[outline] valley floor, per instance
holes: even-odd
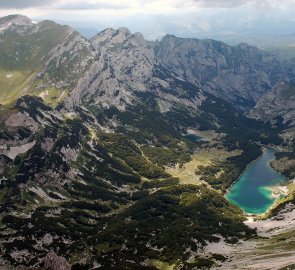
[[[172,167],[166,167],[166,172],[174,177],[179,178],[181,184],[202,184],[200,183],[206,184],[206,182],[201,180],[201,174],[196,173],[196,169],[200,166],[208,166],[212,165],[217,162],[224,162],[227,158],[239,155],[243,151],[237,150],[231,151],[227,151],[224,149],[212,148],[207,148],[209,149],[204,149],[195,153],[191,157],[191,161],[185,163],[181,167],[179,163]],[[221,175],[221,170],[217,174]]]

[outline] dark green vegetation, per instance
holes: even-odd
[[[201,147],[207,142],[191,142],[182,137],[177,129],[170,128],[157,138],[149,132],[148,136],[155,142],[139,144],[126,130],[122,130],[124,134],[114,133],[104,133],[88,126],[94,121],[88,112],[82,110],[73,118],[60,118],[60,114],[43,104],[38,98],[23,97],[14,108],[30,115],[39,126],[38,132],[29,132],[23,137],[37,142],[26,154],[18,155],[13,161],[2,155],[1,163],[5,168],[1,175],[8,179],[1,182],[0,193],[2,218],[0,237],[2,241],[1,252],[4,258],[14,264],[33,265],[51,249],[67,258],[78,270],[83,264],[87,269],[96,261],[100,263],[104,269],[145,269],[141,262],[157,260],[177,265],[182,264],[185,270],[195,266],[211,266],[221,259],[218,255],[197,258],[193,261],[187,262],[191,252],[195,252],[207,243],[220,241],[218,235],[231,244],[252,236],[255,232],[243,225],[243,216],[241,211],[224,199],[222,195],[204,186],[191,186],[179,185],[178,179],[170,177],[163,168],[164,165],[188,162],[192,151]],[[28,250],[30,256],[17,258],[13,255],[15,250],[20,251]],[[14,137],[15,133],[6,133],[10,136]],[[11,214],[11,210],[21,214]],[[139,129],[140,134],[146,132]]]
[[[273,162],[272,163],[273,168],[288,177],[290,180],[294,178],[295,176],[295,154],[292,150],[292,152],[279,152],[275,153],[276,160]]]
[[[281,141],[268,126],[254,120],[249,120],[235,110],[230,104],[212,96],[220,106],[214,106],[209,102],[203,105],[202,111],[193,112],[183,107],[178,107],[167,113],[159,113],[151,95],[146,107],[131,107],[123,113],[113,108],[103,111],[87,106],[90,111],[79,109],[74,117],[60,118],[60,114],[44,104],[39,98],[23,97],[16,105],[15,109],[28,114],[37,123],[43,122],[36,133],[28,132],[23,135],[37,142],[26,154],[17,156],[14,161],[3,158],[1,162],[5,168],[3,174],[8,180],[2,181],[0,191],[2,218],[2,253],[4,258],[14,264],[34,265],[49,250],[53,250],[64,256],[78,269],[83,265],[88,268],[96,261],[100,263],[104,269],[145,269],[141,262],[156,260],[177,265],[182,264],[185,270],[194,267],[210,267],[220,260],[218,255],[206,257],[196,257],[194,261],[186,261],[190,256],[189,248],[193,253],[206,243],[220,241],[215,235],[220,235],[231,244],[255,234],[242,224],[243,216],[239,209],[228,202],[219,194],[203,186],[179,186],[179,181],[165,172],[164,166],[187,163],[195,150],[205,147],[210,147],[210,143],[202,141],[192,142],[181,135],[188,126],[201,130],[212,129],[216,132],[227,134],[213,144],[228,150],[241,149],[241,155],[229,158],[223,163],[198,169],[203,179],[216,189],[223,191],[233,183],[247,164],[260,155],[261,151],[257,143],[276,143]],[[115,116],[121,123],[112,134],[99,131],[93,124],[94,116],[101,125],[105,125]],[[31,253],[29,257],[16,259],[12,254],[15,249],[19,251],[27,250]],[[0,135],[14,138],[15,134],[3,131]],[[24,217],[9,214],[12,210],[26,215]],[[234,115],[235,127],[228,119]],[[257,137],[257,131],[265,135]],[[217,170],[223,173],[216,177]],[[247,127],[253,125],[253,130]],[[50,141],[50,146],[45,146]]]
[[[131,167],[135,172],[143,176],[151,179],[156,178],[161,178],[169,176],[165,171],[156,166],[152,163],[147,161],[142,155],[141,150],[137,147],[129,140],[126,137],[119,134],[103,134],[98,137],[103,141],[106,148],[108,152],[112,153],[112,154],[120,159],[125,161],[127,165]]]
[[[99,243],[96,250],[97,254],[105,268],[112,268],[113,261],[110,255],[111,254],[121,258],[119,263],[123,266],[129,256],[134,259],[139,268],[140,262],[144,261],[146,257],[155,258],[171,263],[178,264],[189,256],[190,252],[198,251],[197,243],[204,246],[207,242],[215,242],[220,239],[212,234],[219,234],[224,236],[227,242],[235,243],[241,237],[249,237],[254,233],[242,224],[243,217],[238,209],[230,204],[220,195],[204,187],[186,186],[176,186],[174,187],[164,188],[153,194],[145,198],[138,201],[131,207],[111,220],[111,225],[106,228],[99,237],[92,237],[88,240],[92,243]],[[190,269],[194,263],[188,265],[183,269]],[[191,247],[191,251],[187,251],[187,247]],[[223,222],[221,227],[218,222]],[[124,246],[124,252],[122,252],[122,246]],[[197,260],[194,264],[198,265]],[[133,256],[134,252],[137,256]]]
[[[183,146],[179,146],[179,145],[173,142],[172,142],[165,146],[145,146],[141,148],[145,155],[153,162],[161,166],[166,165],[172,166],[178,163],[182,164],[186,162],[190,161],[190,152],[187,148]]]
[[[196,169],[196,174],[201,175],[201,179],[207,182],[216,189],[220,189],[224,192],[230,187],[232,183],[236,181],[240,175],[244,170],[249,163],[259,157],[262,153],[261,148],[257,145],[253,143],[247,143],[243,145],[239,145],[238,149],[240,149],[243,151],[240,155],[232,157],[227,158],[227,160],[223,162],[216,162],[212,165],[208,166],[199,166],[197,170]]]

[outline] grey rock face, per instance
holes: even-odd
[[[7,29],[12,27],[19,34],[21,41],[27,45],[27,51],[20,52],[9,49],[0,51],[4,55],[19,55],[18,60],[12,65],[27,67],[33,65],[36,72],[34,76],[28,79],[28,85],[24,89],[24,95],[31,90],[45,98],[49,96],[48,89],[57,89],[56,99],[59,103],[64,100],[66,108],[70,110],[85,103],[104,108],[115,107],[122,111],[138,102],[136,92],[155,94],[160,112],[167,112],[176,103],[195,107],[200,105],[204,99],[204,94],[199,93],[200,89],[230,101],[240,108],[250,108],[279,81],[287,78],[281,63],[272,56],[254,47],[243,44],[233,47],[221,42],[210,40],[184,39],[167,35],[159,42],[154,43],[145,41],[141,33],[133,34],[126,28],[113,29],[109,28],[99,33],[88,41],[68,26],[62,26],[50,21],[35,23],[28,18],[23,16],[14,15],[0,19],[0,32],[5,33]],[[181,97],[164,90],[177,88],[175,84],[175,79],[193,83],[196,87],[196,93],[191,97]],[[164,78],[157,74],[157,70],[164,70],[168,71]],[[21,55],[32,55],[32,59],[28,60]],[[48,44],[45,49],[37,44]],[[12,57],[8,62],[14,63]]]
[[[70,270],[71,268],[69,264],[64,257],[61,257],[57,255],[53,252],[51,252],[47,254],[44,260],[44,270]]]
[[[11,15],[1,18],[0,19],[0,34],[5,30],[9,29],[11,30],[13,29],[18,31],[21,32],[28,29],[34,25],[34,23],[32,20],[25,16],[21,15]]]
[[[134,92],[153,92],[157,97],[159,108],[161,112],[169,111],[174,102],[194,107],[199,106],[204,98],[204,94],[195,100],[191,99],[185,100],[167,93],[163,93],[163,89],[174,88],[173,82],[169,79],[157,76],[155,70],[159,68],[169,70],[169,76],[192,83],[198,88],[234,103],[238,107],[246,109],[253,107],[263,94],[268,92],[279,80],[287,77],[283,67],[276,58],[256,48],[244,44],[234,47],[229,46],[221,42],[210,40],[184,39],[168,36],[164,37],[161,42],[155,43],[146,42],[140,33],[131,34],[129,30],[125,28],[114,29],[108,28],[95,36],[90,41],[95,53],[95,60],[66,100],[67,108],[72,109],[84,102],[91,102],[102,108],[115,107],[123,111],[129,105],[136,103],[136,97]]]
[[[203,93],[190,98],[182,98],[166,92],[174,87],[176,77],[170,74],[163,78],[156,72],[160,69],[154,51],[144,39],[141,33],[131,34],[129,30],[125,28],[120,28],[116,30],[109,28],[94,36],[90,41],[96,53],[96,59],[72,92],[66,101],[66,107],[70,109],[80,105],[83,102],[95,104],[102,108],[106,108],[115,107],[123,112],[128,105],[133,105],[138,101],[135,92],[148,92],[156,95],[159,107],[162,112],[168,111],[173,104],[178,103],[183,105],[196,107],[200,105],[204,99]],[[198,86],[195,95],[199,92]],[[163,92],[163,88],[167,90]]]
[[[146,45],[146,43],[141,34],[131,34],[127,28],[121,28],[117,30],[111,29],[107,29],[94,37],[90,41],[96,53],[96,60],[85,74],[71,94],[66,104],[70,107],[80,105],[82,96],[86,100],[91,100],[95,103],[105,108],[114,106],[123,111],[127,103],[132,105],[133,96],[132,91],[147,91],[146,81],[152,78],[153,74],[154,54],[152,49]]]
[[[280,79],[284,76],[283,69],[279,61],[270,55],[253,47],[243,44],[233,47],[229,46],[222,42],[211,40],[183,39],[168,35],[164,37],[161,42],[155,44],[156,55],[158,60],[166,67],[177,74],[184,79],[202,87],[202,89],[215,95],[224,98],[241,106],[248,107],[252,105]]]
[[[41,267],[33,267],[19,266],[15,269],[18,270],[61,270],[70,270],[71,268],[70,264],[68,263],[64,257],[59,256],[55,253],[53,252],[49,252],[43,260],[43,264],[45,264]]]
[[[262,119],[265,121],[271,120],[279,116],[283,117],[283,122],[290,121],[294,123],[295,115],[295,85],[287,82],[279,82],[272,90],[263,96],[261,98],[257,103],[255,107],[250,111],[249,116],[258,119]]]

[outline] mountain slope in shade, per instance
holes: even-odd
[[[124,123],[119,122],[115,128],[104,119],[103,129],[91,113],[81,108],[71,113],[54,110],[44,104],[40,98],[25,96],[17,101],[15,108],[2,118],[1,145],[8,148],[1,151],[0,160],[1,228],[0,237],[2,245],[1,256],[5,263],[19,264],[34,266],[50,251],[55,251],[58,255],[66,257],[72,265],[89,268],[99,264],[99,269],[157,269],[152,266],[155,259],[171,264],[179,260],[188,269],[205,261],[209,266],[218,262],[218,258],[211,256],[205,260],[202,255],[198,255],[200,262],[190,262],[189,258],[196,252],[201,252],[209,242],[218,242],[221,238],[230,243],[252,236],[255,232],[243,225],[243,215],[239,209],[228,202],[217,192],[203,185],[180,185],[178,179],[171,177],[160,163],[153,163],[143,152],[144,146],[177,151],[172,157],[165,157],[171,162],[185,162],[193,149],[197,150],[200,146],[182,139],[176,125],[169,127],[167,121],[179,121],[174,117],[163,114],[159,120],[163,126],[156,129],[150,123],[145,111],[138,115],[134,114],[134,118],[126,131]],[[107,128],[112,131],[121,129],[125,134],[103,132]],[[191,122],[196,121],[188,112],[182,111]],[[137,136],[133,133],[129,134],[131,128],[137,132]],[[104,117],[102,112],[96,116]],[[143,126],[136,125],[139,120]],[[134,113],[129,107],[128,113]],[[145,137],[145,142],[139,142]]]
[[[286,76],[283,66],[274,56],[262,51],[255,47],[244,44],[236,46],[229,46],[225,43],[212,40],[205,40],[178,38],[171,35],[167,35],[159,42],[155,44],[156,55],[159,62],[169,69],[177,74],[184,79],[200,86],[203,90],[228,100],[241,107],[252,107],[263,94],[269,91],[276,82]]]
[[[270,121],[275,122],[277,121],[282,122],[288,125],[294,125],[295,113],[295,84],[282,81],[277,84],[271,91],[261,97],[253,109],[249,113],[250,116],[258,119],[262,119],[265,121]]]

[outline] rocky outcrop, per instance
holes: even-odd
[[[259,100],[254,108],[250,111],[249,116],[266,121],[272,120],[279,117],[283,118],[283,123],[294,124],[295,114],[295,85],[291,83],[281,81],[277,84],[271,91],[262,96],[260,100]]]
[[[44,270],[70,270],[71,268],[69,264],[65,258],[57,255],[53,252],[51,252],[47,254],[44,260]]]
[[[97,59],[92,65],[79,82],[76,88],[71,92],[70,96],[67,100],[68,107],[78,106],[81,102],[81,98],[85,100],[91,101],[105,108],[113,106],[123,111],[127,103],[131,105],[134,98],[132,91],[147,91],[147,86],[146,82],[151,79],[153,75],[154,55],[153,51],[146,43],[142,35],[138,33],[132,34],[125,28],[119,28],[118,30],[110,29],[103,31],[94,37],[90,41],[96,52]]]
[[[53,252],[49,252],[51,253],[48,253],[41,264],[43,266],[36,267],[17,266],[16,270],[70,270],[71,268],[70,264],[67,261],[64,257],[59,256],[55,253]]]
[[[32,20],[25,16],[21,15],[12,15],[1,18],[0,19],[0,34],[7,30],[7,29],[16,31],[19,33],[21,33],[28,30],[29,29],[35,24]]]
[[[62,26],[50,21],[35,23],[23,16],[14,15],[2,18],[0,22],[0,28],[3,33],[9,28],[19,34],[19,41],[27,45],[24,52],[19,51],[8,35],[4,37],[11,46],[0,49],[0,55],[19,55],[0,64],[3,69],[14,67],[31,67],[37,73],[28,78],[20,96],[31,91],[38,94],[45,99],[56,99],[57,104],[64,100],[67,109],[71,110],[83,103],[92,103],[101,108],[115,107],[123,112],[127,106],[134,105],[137,101],[136,92],[152,92],[157,96],[159,107],[162,112],[168,111],[175,102],[185,105],[197,106],[203,98],[189,98],[183,99],[163,93],[163,89],[175,89],[175,79],[192,83],[196,88],[196,93],[201,89],[231,102],[238,107],[246,109],[250,108],[280,80],[286,79],[290,74],[291,67],[285,72],[281,63],[273,56],[254,47],[243,44],[233,47],[219,41],[178,38],[169,34],[159,42],[147,42],[141,33],[132,33],[126,28],[113,29],[109,28],[99,33],[88,41],[69,26]],[[158,70],[167,72],[163,79]],[[45,46],[35,46],[40,44]]]
[[[254,47],[244,44],[232,47],[222,42],[211,40],[185,39],[175,37],[171,35],[167,35],[159,42],[155,44],[156,56],[159,62],[182,78],[201,87],[205,91],[226,99],[241,107],[252,107],[260,97],[271,89],[274,84],[280,79],[284,78],[284,71],[282,66],[276,58]]]
[[[187,89],[181,90],[180,84],[185,84],[164,68],[158,65],[153,49],[148,44],[140,33],[131,34],[127,28],[120,28],[116,30],[109,28],[94,36],[90,41],[97,55],[96,60],[78,83],[76,88],[69,95],[65,102],[68,109],[72,109],[80,105],[83,99],[83,103],[95,104],[101,108],[106,108],[115,107],[123,112],[129,104],[129,106],[135,105],[138,101],[136,93],[148,92],[155,95],[160,109],[163,112],[169,111],[173,104],[180,104],[197,108],[205,98],[198,87],[194,86],[193,94],[189,97],[182,97],[179,95],[172,94],[171,88],[181,92]]]
[[[171,103],[175,102],[175,98],[166,94],[163,101],[163,88],[175,88],[174,83],[170,83],[172,77],[194,84],[197,89],[201,88],[204,92],[208,92],[232,102],[238,107],[246,109],[253,107],[262,95],[269,91],[280,79],[287,77],[281,64],[276,58],[254,47],[243,44],[233,47],[221,42],[210,40],[184,39],[169,35],[164,37],[161,41],[156,43],[146,42],[140,33],[131,34],[129,30],[125,28],[114,29],[108,28],[89,40],[96,51],[97,59],[79,82],[77,86],[71,93],[67,101],[68,108],[72,108],[80,104],[82,99],[94,102],[104,108],[116,107],[120,110],[125,110],[126,105],[136,103],[135,91],[148,92],[153,91],[158,97],[158,103],[162,113],[170,109]],[[164,78],[155,73],[156,69],[168,70],[169,75]],[[184,101],[177,97],[180,103],[187,105],[193,100]],[[193,102],[194,106],[199,102]]]
[[[9,128],[24,127],[25,127],[32,131],[32,132],[36,132],[36,131],[38,128],[38,123],[31,118],[27,113],[19,112],[15,113],[13,113],[7,116],[7,118],[5,121],[5,126]]]

